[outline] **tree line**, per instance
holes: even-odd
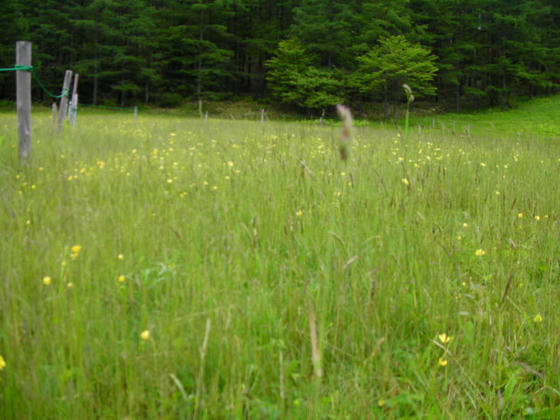
[[[53,90],[59,89],[65,69],[70,68],[80,74],[80,101],[93,104],[108,103],[119,105],[144,104],[172,107],[189,100],[203,101],[247,96],[271,99],[301,110],[322,110],[342,100],[353,104],[384,102],[387,116],[391,105],[403,100],[402,83],[409,83],[416,95],[457,110],[490,106],[508,107],[513,96],[531,96],[555,93],[560,79],[560,3],[556,0],[350,0],[65,0],[5,0],[0,3],[0,20],[3,33],[0,39],[0,68],[13,65],[15,40],[23,39],[33,41],[33,64],[43,83]],[[14,99],[14,74],[0,73],[0,99]],[[36,85],[32,96],[36,100],[48,100]]]

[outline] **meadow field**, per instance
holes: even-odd
[[[419,130],[415,119],[407,138],[399,128],[358,125],[348,162],[341,162],[337,152],[340,125],[189,119],[178,115],[142,114],[136,124],[131,113],[80,111],[77,128],[66,127],[61,136],[51,130],[49,112],[38,110],[33,114],[33,159],[24,166],[17,161],[17,123],[14,111],[0,112],[0,418],[5,419],[461,419],[560,418],[560,193],[560,137],[553,119],[543,121],[546,130],[538,130],[544,106],[524,109],[533,126],[509,114],[513,127],[487,116],[448,117],[457,123],[431,129],[430,116]]]

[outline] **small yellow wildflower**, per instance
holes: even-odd
[[[74,286],[73,282],[68,282],[67,284],[67,288],[71,289],[71,288],[75,287]]]
[[[438,335],[438,338],[442,344],[446,344],[450,342],[453,339],[445,333],[443,333]]]
[[[443,358],[439,358],[438,363],[440,366],[444,367],[448,365],[448,360]]]
[[[535,214],[534,218],[536,221],[540,221],[540,216],[536,215]]]
[[[233,167],[234,166],[234,162],[232,161],[228,161],[227,163],[229,167]]]
[[[52,281],[52,278],[49,276],[44,276],[42,280],[43,284],[47,286],[51,285]]]
[[[520,218],[520,219],[524,217],[524,215],[521,211],[519,214],[518,212],[518,218]]]
[[[475,255],[478,256],[482,256],[486,254],[486,252],[482,249],[478,249],[475,251]]]
[[[463,223],[463,227],[465,228],[469,226],[468,223]]]
[[[402,181],[406,186],[409,186],[410,183],[408,179],[407,178],[403,178]]]
[[[543,318],[541,314],[537,314],[534,318],[533,321],[536,323],[541,323],[543,320]]]
[[[4,369],[6,367],[6,363],[2,355],[0,355],[0,371]]]
[[[124,260],[124,255],[120,253],[119,253],[117,257],[119,261],[120,259],[121,261]]]
[[[149,340],[150,336],[150,331],[148,330],[143,330],[145,331],[141,332],[140,336],[142,340]]]
[[[296,216],[298,217],[302,217],[304,214],[305,213],[301,210],[299,210],[296,212]]]
[[[378,404],[379,407],[381,407],[385,406],[386,402],[384,399],[379,399],[377,404]]]
[[[118,281],[118,282],[122,283],[125,282],[126,278],[124,275],[119,275],[117,279]]]

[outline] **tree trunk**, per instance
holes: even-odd
[[[94,105],[97,105],[98,87],[98,79],[97,75],[94,75],[93,86],[93,90],[92,97],[93,95],[92,101]]]
[[[202,65],[203,67],[202,58],[202,44],[204,40],[204,31],[203,27],[204,19],[204,10],[201,10],[199,17],[199,51],[197,71],[197,85],[196,90],[199,107],[199,113],[202,118],[202,99],[201,95],[202,89]]]
[[[387,120],[389,119],[389,107],[388,96],[386,87],[385,86],[384,93],[384,119]]]
[[[508,100],[507,81],[505,71],[504,73],[502,79],[503,99],[502,108],[505,112],[508,108]]]
[[[456,112],[459,113],[461,112],[461,85],[459,84],[457,84],[456,89]]]

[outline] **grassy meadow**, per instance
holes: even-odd
[[[61,137],[52,132],[47,110],[33,114],[33,160],[24,166],[17,162],[17,123],[14,111],[0,113],[0,413],[1,419],[359,419],[442,418],[459,419],[560,418],[560,193],[560,142],[517,123],[517,128],[486,132],[487,122],[466,116],[459,126],[473,125],[471,133],[412,125],[408,140],[394,128],[357,127],[349,161],[341,162],[336,151],[341,126],[267,122],[189,119],[178,116],[142,115],[136,124],[131,113],[83,111],[79,114],[77,128],[66,127]],[[538,110],[524,109],[538,120]]]

